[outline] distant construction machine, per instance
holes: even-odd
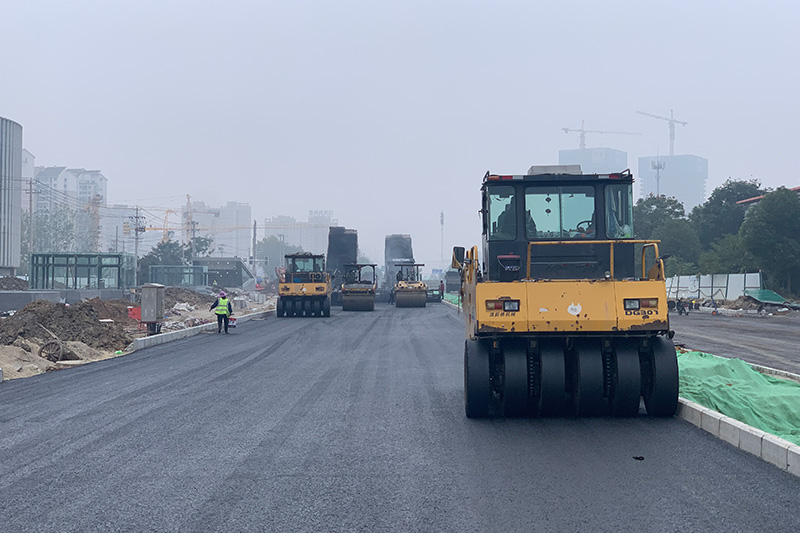
[[[276,312],[278,317],[289,316],[330,316],[331,300],[331,287],[330,276],[325,270],[325,257],[321,254],[314,254],[307,252],[286,255],[284,272],[279,280],[279,295]]]
[[[357,230],[338,226],[329,226],[328,244],[326,258],[326,272],[330,273],[332,286],[331,305],[342,305],[342,288],[345,270],[344,265],[357,263],[358,259],[358,243]]]
[[[425,264],[418,264],[413,263],[396,263],[395,265],[398,269],[396,276],[396,282],[394,288],[394,297],[396,307],[425,307],[427,300],[427,286],[422,280],[420,269]]]
[[[464,354],[465,409],[467,417],[553,415],[604,416],[636,416],[642,399],[650,416],[673,416],[678,406],[678,365],[669,324],[663,260],[656,241],[633,240],[633,178],[630,172],[583,175],[578,167],[531,167],[527,175],[496,175],[486,172],[481,189],[483,240],[480,258],[477,245],[468,250],[454,247],[453,266],[461,272],[466,335]],[[635,245],[641,245],[641,272],[635,268]]]
[[[395,286],[397,273],[399,270],[395,263],[414,263],[411,235],[405,234],[392,234],[385,237],[384,276],[382,287],[383,295],[388,299],[391,292]]]
[[[375,301],[377,282],[376,264],[349,264],[343,265],[344,271],[344,281],[341,288],[342,306],[344,311],[373,311],[375,307]]]

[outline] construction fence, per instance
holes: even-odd
[[[762,289],[762,276],[760,272],[754,273],[716,274],[681,276],[673,276],[666,280],[668,298],[673,299],[681,298],[694,299],[733,300],[745,295],[745,291]]]

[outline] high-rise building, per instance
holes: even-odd
[[[16,122],[0,117],[0,276],[14,276],[20,265],[21,242],[22,158],[22,126]]]
[[[705,186],[708,175],[708,160],[698,156],[688,155],[658,156],[639,157],[639,167],[638,172],[640,197],[646,197],[651,194],[674,197],[682,203],[687,214],[693,207],[702,204],[705,200]]]
[[[619,172],[628,169],[627,152],[622,151],[611,148],[598,148],[559,150],[559,165],[580,164],[583,174],[602,174]]]
[[[188,220],[188,210],[185,206],[182,211],[183,226],[194,225],[194,234],[198,237],[212,238],[213,256],[249,258],[252,241],[252,230],[253,220],[251,214],[251,208],[248,203],[230,202],[218,208],[213,208],[200,201],[191,201],[191,221]]]
[[[297,222],[294,217],[286,216],[277,216],[264,221],[264,237],[275,236],[287,244],[300,247],[303,251],[326,254],[329,227],[338,225],[338,220],[333,218],[333,211],[327,210],[310,210],[307,222]]]

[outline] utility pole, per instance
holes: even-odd
[[[134,230],[134,235],[135,247],[134,254],[135,284],[138,288],[139,283],[138,272],[138,260],[139,238],[139,234],[145,231],[144,217],[139,215],[139,206],[136,206],[135,211],[135,216],[130,217]]]
[[[189,264],[193,264],[193,261],[195,253],[195,224],[192,217],[190,195],[188,194],[186,195],[187,201],[187,232],[189,236],[191,258],[190,256]]]
[[[253,225],[252,248],[252,260],[251,262],[253,275],[256,275],[256,255],[257,233],[257,223],[255,219]]]
[[[33,212],[33,197],[34,193],[33,184],[33,177],[31,177],[29,181],[29,235],[30,253],[35,253],[34,213]],[[31,269],[29,265],[29,276],[32,269]]]
[[[657,157],[657,161],[651,161],[651,168],[656,171],[657,195],[655,196],[660,197],[660,171],[664,169],[666,165],[664,161],[662,161]]]
[[[440,262],[443,273],[445,268],[444,253],[444,214],[443,209],[440,213],[441,238],[440,258]]]

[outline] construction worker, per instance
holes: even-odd
[[[224,322],[224,330],[226,335],[228,332],[229,318],[233,313],[231,304],[224,291],[220,291],[216,300],[211,306],[210,310],[214,310],[216,308],[215,314],[216,313],[218,325],[218,333],[221,333]]]

